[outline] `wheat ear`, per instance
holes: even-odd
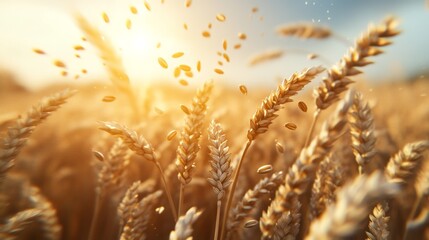
[[[138,181],[134,182],[127,190],[118,207],[118,216],[120,220],[120,229],[123,229],[124,226],[128,221],[131,217],[132,210],[138,202],[141,197],[149,194],[154,191],[156,183],[153,179],[149,179],[144,182]]]
[[[311,143],[308,147],[303,149],[295,162],[289,170],[285,178],[285,184],[280,186],[276,193],[275,197],[268,208],[263,214],[260,221],[260,227],[262,234],[262,239],[271,239],[276,223],[283,213],[293,210],[298,207],[299,197],[311,190],[311,185],[314,180],[319,163],[328,155],[335,141],[341,136],[343,129],[347,122],[346,116],[349,108],[352,103],[352,98],[353,92],[349,92],[344,100],[338,107],[334,115],[324,124],[320,133]],[[296,225],[293,221],[291,224]]]
[[[349,119],[351,138],[351,143],[356,162],[358,163],[359,169],[359,173],[363,174],[365,169],[366,165],[375,153],[375,145],[376,139],[374,135],[374,124],[373,115],[369,106],[363,99],[362,94],[356,92],[353,104],[350,109],[349,115]]]
[[[314,220],[320,216],[324,211],[327,206],[335,201],[335,193],[336,191],[342,183],[344,177],[342,168],[336,160],[335,156],[331,154],[324,159],[320,164],[319,168],[317,171],[316,178],[313,185],[312,192],[310,200],[310,219]]]
[[[139,113],[139,109],[137,105],[137,100],[131,86],[129,78],[123,66],[121,57],[117,54],[109,40],[95,27],[90,24],[84,17],[79,15],[76,18],[77,23],[81,30],[86,36],[89,42],[98,50],[100,57],[105,65],[111,80],[115,87],[127,95],[130,103],[133,109],[135,116],[137,117]]]
[[[388,204],[385,200],[381,203],[377,204],[374,208],[372,213],[369,218],[370,218],[370,221],[368,225],[369,231],[366,232],[367,238],[367,240],[388,240],[389,236],[388,225],[390,217],[386,216],[387,213],[389,209]]]
[[[231,181],[232,170],[229,149],[225,135],[222,128],[220,124],[212,120],[209,127],[209,138],[208,136],[209,144],[209,149],[211,161],[211,176],[208,180],[217,196],[217,202],[215,232],[214,240],[218,239],[219,224],[220,218],[221,206],[222,200],[229,185],[230,185]]]
[[[282,105],[292,101],[291,97],[297,94],[307,84],[319,74],[325,70],[321,66],[305,69],[300,73],[294,73],[289,79],[285,79],[277,88],[275,91],[265,98],[250,120],[250,126],[247,135],[248,140],[245,146],[234,173],[231,188],[228,196],[223,218],[222,225],[221,238],[222,240],[225,234],[227,217],[228,217],[240,171],[243,160],[253,140],[259,135],[266,132],[274,119],[278,116],[275,112],[279,111]]]
[[[40,213],[37,218],[41,225],[43,230],[45,239],[53,240],[57,240],[61,239],[62,228],[58,220],[56,211],[49,200],[45,198],[37,187],[33,186],[28,183],[26,183],[23,187],[22,193],[29,199],[31,207],[35,209],[40,210]]]
[[[26,144],[28,138],[39,124],[57,110],[65,103],[67,99],[71,97],[75,92],[68,89],[52,95],[41,100],[38,105],[34,106],[26,112],[24,116],[18,119],[14,125],[8,129],[7,136],[3,140],[2,148],[0,151],[0,186],[2,185],[6,172],[15,165],[15,159],[24,145]]]
[[[255,207],[258,201],[265,195],[276,189],[279,185],[283,183],[284,179],[284,174],[281,170],[280,172],[273,173],[271,177],[262,178],[253,188],[254,189],[249,189],[241,200],[231,212],[228,219],[226,233],[226,239],[231,239],[244,219],[248,217],[250,213]]]
[[[299,231],[300,226],[301,212],[300,214],[301,204],[298,202],[296,207],[294,208],[290,211],[282,214],[282,215],[278,221],[273,232],[273,238],[274,240],[295,239],[295,236],[297,236]]]
[[[369,176],[363,175],[358,176],[354,181],[341,189],[337,194],[337,202],[329,207],[322,216],[311,224],[310,231],[308,235],[305,239],[309,240],[314,239],[348,239],[357,231],[361,229],[363,223],[371,210],[373,205],[377,202],[398,193],[400,189],[398,184],[386,181],[386,180],[380,172],[375,172]]]
[[[119,240],[129,240],[142,239],[146,239],[145,232],[148,226],[150,218],[153,212],[154,212],[155,206],[159,201],[160,195],[161,197],[163,191],[159,190],[144,197],[139,203],[134,204],[134,205],[129,213],[129,217],[123,228],[122,233]]]
[[[175,228],[170,234],[169,240],[191,240],[193,239],[192,235],[193,231],[192,224],[198,219],[201,214],[201,211],[197,211],[197,210],[194,206],[187,211],[185,215],[181,216],[176,223]]]
[[[115,122],[100,122],[101,126],[100,129],[107,132],[112,135],[116,136],[122,139],[129,149],[136,153],[138,155],[149,161],[154,163],[160,173],[160,175],[169,203],[172,214],[175,220],[177,219],[177,215],[175,206],[171,196],[171,193],[167,184],[163,171],[162,167],[159,162],[157,158],[154,150],[150,143],[142,136],[137,133],[137,132]]]
[[[207,107],[207,103],[213,87],[213,82],[211,81],[205,83],[201,89],[198,89],[196,95],[193,100],[191,109],[185,118],[185,125],[182,130],[180,142],[176,152],[177,152],[176,165],[178,173],[178,178],[180,182],[179,200],[178,209],[178,215],[181,215],[183,211],[184,193],[184,188],[192,179],[192,177],[196,163],[195,159],[200,148],[199,144],[199,140],[201,136],[203,123]]]
[[[390,180],[396,182],[405,183],[409,183],[414,180],[417,173],[423,159],[423,152],[429,148],[429,141],[426,140],[412,143],[405,145],[404,148],[391,158],[389,161],[385,171]]]
[[[322,83],[318,88],[314,89],[315,103],[317,108],[314,114],[313,121],[306,139],[304,146],[308,146],[310,140],[319,115],[321,111],[327,108],[340,99],[341,93],[347,90],[349,84],[354,83],[349,77],[362,73],[356,67],[362,67],[372,63],[366,59],[369,57],[384,53],[379,48],[390,44],[391,42],[386,39],[395,36],[400,33],[396,29],[397,21],[392,17],[388,17],[383,23],[376,27],[372,26],[369,29],[367,33],[357,40],[355,46],[351,48],[349,52],[335,65],[328,70],[328,76],[324,79]]]
[[[41,212],[41,210],[35,209],[29,209],[18,212],[14,215],[6,220],[4,224],[0,226],[0,238],[3,239],[12,240],[16,240],[20,238],[18,238],[18,234],[24,230],[25,230],[26,226],[31,223],[40,216]]]

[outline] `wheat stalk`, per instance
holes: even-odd
[[[245,219],[249,216],[250,212],[254,209],[258,201],[265,195],[276,189],[279,185],[283,183],[284,179],[284,174],[281,170],[280,172],[273,173],[271,177],[262,178],[253,188],[254,189],[249,189],[241,200],[231,212],[228,219],[226,233],[226,239],[231,239],[235,232],[243,221]]]
[[[101,33],[97,28],[93,26],[82,16],[78,15],[76,18],[77,23],[81,30],[86,36],[89,42],[98,50],[100,57],[103,61],[110,76],[110,79],[114,85],[121,91],[125,93],[128,97],[136,117],[138,117],[140,112],[137,104],[137,100],[135,95],[132,89],[129,78],[123,66],[122,60],[120,56],[116,52],[114,48],[106,36]]]
[[[200,138],[208,100],[213,88],[213,82],[210,81],[205,83],[202,88],[198,90],[192,102],[192,106],[185,119],[185,125],[182,130],[180,142],[176,152],[177,152],[176,165],[178,173],[178,178],[181,183],[180,186],[179,198],[178,215],[182,214],[183,208],[184,196],[184,188],[192,179],[193,174],[196,162],[195,161],[197,154],[200,148],[199,143]]]
[[[295,208],[297,208],[298,198],[311,189],[311,185],[314,180],[319,163],[328,155],[334,143],[341,135],[343,129],[347,122],[345,117],[352,102],[352,97],[353,93],[350,91],[344,100],[338,107],[333,117],[323,125],[322,130],[317,138],[315,138],[307,148],[303,148],[298,158],[290,168],[285,178],[285,184],[280,186],[273,201],[271,203],[267,211],[263,213],[260,222],[260,228],[264,239],[271,239],[275,225],[284,212],[291,211]]]
[[[309,240],[314,239],[349,239],[357,230],[361,229],[362,224],[365,220],[372,208],[373,204],[388,197],[392,196],[399,192],[400,189],[398,184],[386,181],[386,180],[380,172],[375,172],[369,176],[363,175],[358,176],[354,181],[341,189],[337,194],[337,202],[329,207],[322,216],[322,217],[311,224],[310,231],[305,239]]]
[[[197,210],[194,206],[187,211],[185,215],[181,216],[176,223],[175,228],[170,234],[169,240],[191,240],[193,239],[192,235],[193,231],[192,224],[198,219],[201,214],[201,211],[197,211]]]
[[[27,139],[39,124],[57,110],[65,103],[67,99],[71,97],[75,92],[68,89],[65,90],[52,95],[41,100],[38,105],[34,106],[26,112],[24,116],[18,119],[14,125],[8,129],[7,136],[3,140],[2,148],[0,151],[0,186],[2,186],[6,172],[15,165],[15,159],[24,145],[27,143]]]
[[[372,113],[368,103],[365,103],[363,99],[362,94],[356,92],[353,104],[350,109],[349,118],[350,129],[351,139],[351,143],[356,162],[358,163],[360,174],[364,173],[364,170],[366,165],[375,153],[375,145],[376,139],[374,135],[374,122]]]
[[[159,202],[159,199],[162,194],[162,190],[159,190],[144,197],[139,203],[134,204],[129,213],[129,217],[123,228],[122,233],[119,240],[141,240],[146,239],[145,232],[148,226],[151,214],[154,212],[155,205]]]
[[[176,209],[174,203],[172,199],[171,194],[164,175],[163,170],[158,160],[154,150],[150,143],[142,136],[137,133],[137,132],[115,122],[101,122],[102,127],[101,125],[100,129],[109,133],[110,134],[122,139],[127,146],[131,150],[146,160],[154,163],[160,173],[160,177],[162,181],[169,203],[173,217],[177,219]]]
[[[325,69],[319,66],[305,69],[300,73],[294,73],[289,79],[285,79],[277,88],[277,89],[264,99],[260,107],[256,111],[250,120],[250,126],[247,135],[248,140],[245,146],[240,159],[237,164],[232,182],[232,185],[228,196],[222,224],[221,240],[224,238],[227,218],[231,205],[243,160],[253,140],[259,135],[266,132],[274,119],[278,116],[275,112],[279,111],[282,105],[292,101],[291,97],[297,94],[301,89]]]
[[[23,187],[22,194],[28,198],[30,202],[31,207],[35,209],[40,210],[40,213],[37,218],[41,225],[43,230],[45,239],[53,240],[57,240],[61,239],[62,228],[58,220],[56,211],[49,200],[45,198],[37,187],[33,186],[26,182]]]
[[[229,185],[230,185],[231,181],[232,170],[229,149],[225,135],[222,128],[220,124],[212,120],[209,127],[209,138],[208,136],[209,144],[210,158],[212,159],[211,164],[211,176],[207,180],[212,186],[214,191],[217,196],[217,205],[215,225],[215,233],[214,240],[218,240],[218,233],[220,217],[221,206],[222,200]]]

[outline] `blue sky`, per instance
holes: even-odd
[[[137,84],[163,79],[177,83],[172,76],[172,67],[167,70],[160,68],[157,62],[158,57],[167,57],[176,51],[184,51],[185,55],[181,62],[171,59],[167,59],[172,65],[186,63],[190,65],[201,59],[204,71],[189,80],[191,84],[198,84],[199,79],[214,78],[231,84],[264,85],[274,85],[278,80],[306,67],[321,64],[334,64],[347,52],[348,46],[334,39],[321,40],[303,40],[276,36],[275,29],[279,25],[297,22],[313,22],[331,27],[339,35],[352,42],[366,30],[369,22],[377,23],[390,14],[399,17],[402,34],[394,39],[394,44],[385,49],[385,54],[373,58],[376,64],[365,68],[365,78],[373,82],[385,80],[401,80],[429,70],[429,13],[429,8],[424,0],[319,0],[311,1],[289,0],[194,0],[191,8],[185,8],[182,0],[165,0],[164,5],[158,0],[147,0],[153,8],[150,12],[145,10],[141,0],[0,0],[0,68],[9,70],[16,74],[23,84],[32,88],[38,88],[55,82],[76,82],[85,83],[95,79],[107,81],[107,76],[95,50],[88,46],[81,59],[75,59],[72,47],[77,44],[85,44],[80,41],[81,33],[75,24],[74,17],[76,13],[84,15],[113,42],[117,51],[123,58],[125,67],[133,82]],[[218,59],[216,52],[221,50],[221,41],[226,38],[230,44],[242,43],[241,50],[227,50],[232,62],[221,67],[226,74],[219,76],[212,71],[216,66]],[[248,67],[248,61],[251,56],[269,49],[281,49],[286,52],[283,58],[253,67]],[[66,78],[60,76],[60,70],[52,65],[53,59],[60,59],[67,63],[69,74]],[[297,54],[298,51],[313,52],[323,56],[329,63],[306,59],[305,54]],[[211,31],[212,37],[208,39],[201,38],[201,31],[206,30],[208,22],[213,24]],[[36,47],[45,50],[50,55],[40,57],[31,51]],[[103,11],[107,12],[112,20],[110,24],[105,24],[100,16]],[[222,12],[228,19],[223,23],[216,22],[215,15]],[[133,21],[133,28],[128,31],[123,24],[128,17]],[[139,15],[130,15],[129,8],[132,4],[139,9]],[[245,32],[249,38],[241,42],[237,37],[238,32]],[[82,68],[88,69],[88,75],[78,74]],[[190,26],[188,32],[183,29],[183,22]],[[156,42],[161,42],[161,49],[156,49]],[[258,7],[258,12],[252,13],[252,7]],[[79,80],[73,80],[76,74],[80,75]]]

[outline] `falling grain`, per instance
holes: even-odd
[[[228,54],[224,53],[223,54],[223,58],[228,62],[230,62],[230,58]]]
[[[244,95],[247,95],[248,91],[246,86],[244,85],[240,85],[239,88],[240,92]]]
[[[132,26],[132,23],[130,19],[127,19],[126,22],[126,28],[130,30]]]
[[[197,65],[196,67],[198,72],[202,71],[201,70],[201,61],[199,61],[198,60]]]
[[[295,130],[297,128],[296,124],[292,123],[286,123],[284,126],[289,129],[291,130]]]
[[[166,61],[161,57],[158,58],[158,64],[159,62],[160,66],[166,69],[168,68],[168,65]]]
[[[175,130],[173,130],[169,132],[167,136],[167,140],[170,141],[175,138],[176,134],[177,136],[177,131]]]
[[[227,44],[228,46],[227,41],[227,40],[224,39],[222,45],[225,52],[227,49]]]
[[[98,151],[93,151],[93,155],[100,161],[103,162],[105,159],[104,155],[100,152]]]
[[[242,40],[246,40],[247,39],[247,35],[244,33],[238,33],[238,38]]]
[[[80,45],[76,45],[75,47],[74,45],[74,49],[77,51],[82,51],[86,49],[84,47]]]
[[[299,108],[304,112],[307,112],[307,108],[308,109],[306,104],[304,102],[300,101],[298,104]]]
[[[148,11],[151,11],[151,7],[149,3],[146,1],[144,1],[144,5]]]
[[[33,51],[34,52],[38,54],[42,55],[46,54],[45,51],[44,51],[40,49],[34,48]]]
[[[191,67],[187,65],[183,64],[179,65],[179,68],[184,71],[191,71]]]
[[[206,31],[203,31],[202,34],[203,37],[209,38],[211,36],[210,32]]]
[[[185,0],[185,7],[187,7],[187,8],[191,6],[192,2],[192,0]]]
[[[187,81],[183,79],[179,80],[179,83],[183,86],[188,86],[189,85]]]
[[[307,57],[310,61],[311,60],[316,58],[319,56],[317,54],[311,53],[312,54],[308,54]]]
[[[222,14],[218,14],[216,17],[216,19],[220,22],[224,22],[226,19],[225,15]]]
[[[258,12],[259,8],[258,10],[258,7],[253,7],[252,9],[252,13],[254,13]]]
[[[281,143],[280,144],[277,140],[275,146],[278,152],[280,153],[284,153],[284,148]]]
[[[236,44],[235,46],[234,44],[234,49],[240,49],[241,48],[241,44]]]
[[[244,224],[244,228],[251,228],[257,225],[258,225],[259,222],[257,220],[251,219],[253,220],[249,220]]]
[[[76,59],[77,58],[80,58],[80,55],[79,54],[75,54]]]
[[[189,108],[184,105],[181,105],[180,107],[183,112],[188,115],[190,114],[190,112]]]
[[[181,69],[178,67],[177,66],[174,70],[174,77],[177,78],[179,77],[181,73]]]
[[[87,74],[87,70],[85,69],[81,69],[81,71],[83,74]]]
[[[209,30],[210,29],[212,28],[212,24],[210,22],[208,25]]]
[[[61,74],[64,78],[65,77],[68,75],[68,72],[66,71],[62,71]]]
[[[221,75],[224,74],[223,70],[217,68],[213,70],[215,71],[214,72]]]
[[[272,165],[268,164],[266,165],[264,165],[258,168],[257,171],[258,174],[264,174],[269,173],[273,171],[273,169]]]
[[[179,58],[183,56],[185,54],[182,52],[177,52],[173,54],[172,57],[173,58]]]
[[[159,49],[161,46],[161,42],[159,42],[156,44],[156,48]]]
[[[183,26],[185,30],[188,30],[188,26],[185,22]]]
[[[222,61],[218,61],[218,65],[223,66],[223,62]]]
[[[102,15],[102,17],[105,23],[109,23],[110,21],[109,17],[108,17],[107,13],[103,12]]]
[[[137,14],[138,12],[137,8],[134,6],[130,6],[130,12],[133,14]]]
[[[193,76],[193,75],[192,71],[186,71],[185,74],[187,77],[192,78]]]
[[[116,97],[112,96],[107,96],[103,97],[102,101],[105,102],[112,102],[116,100]]]
[[[54,60],[54,62],[53,62],[56,67],[65,68],[66,68],[66,67],[65,63],[60,60]]]

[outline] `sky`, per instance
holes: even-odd
[[[55,83],[86,83],[97,79],[108,83],[108,76],[95,48],[80,39],[83,35],[76,23],[76,15],[82,15],[103,33],[106,40],[111,42],[120,56],[133,84],[144,84],[153,81],[165,80],[178,85],[178,80],[173,77],[174,67],[184,63],[194,67],[199,59],[203,70],[186,80],[192,85],[211,78],[228,83],[252,85],[274,85],[277,81],[305,68],[321,64],[327,66],[334,64],[346,53],[350,46],[337,38],[321,40],[307,40],[278,36],[275,30],[278,26],[300,22],[312,22],[331,28],[338,37],[352,42],[366,30],[369,23],[380,23],[388,14],[400,18],[401,35],[394,38],[394,44],[385,48],[385,54],[373,58],[376,64],[366,67],[364,78],[372,82],[407,79],[429,70],[429,12],[429,6],[422,0],[318,0],[312,1],[290,0],[193,0],[189,8],[184,7],[184,0],[145,0],[152,6],[149,12],[145,7],[142,0],[0,0],[0,68],[12,72],[24,86],[36,89]],[[286,53],[279,59],[249,67],[249,58],[266,50],[282,50]],[[218,50],[223,52],[222,43],[224,39],[228,42],[229,64],[217,55]],[[54,60],[60,60],[66,63],[68,76],[60,76],[63,70],[53,65]],[[170,68],[164,69],[158,63],[159,56],[167,60]],[[174,59],[170,56],[178,51],[186,53],[180,59]],[[318,54],[322,58],[310,60],[306,58],[308,53]],[[216,14],[224,14],[227,19],[223,22],[216,21]],[[40,56],[32,52],[35,47],[48,53]],[[85,51],[76,52],[73,48],[77,45],[85,46]],[[212,36],[206,39],[200,34],[207,29]],[[105,23],[102,17],[104,11],[109,17],[111,22]],[[213,68],[222,68],[224,75],[215,74]],[[129,6],[136,6],[138,14],[131,14]],[[247,39],[242,41],[238,37],[238,33],[246,33]],[[133,23],[131,29],[125,28],[127,18]],[[231,47],[239,43],[243,46],[237,50]],[[223,66],[218,65],[219,60],[223,61]],[[257,6],[257,12],[251,12]],[[186,22],[188,30],[183,27]],[[77,52],[80,58],[74,57]],[[88,71],[84,75],[82,69]],[[210,22],[213,28],[208,28]]]

